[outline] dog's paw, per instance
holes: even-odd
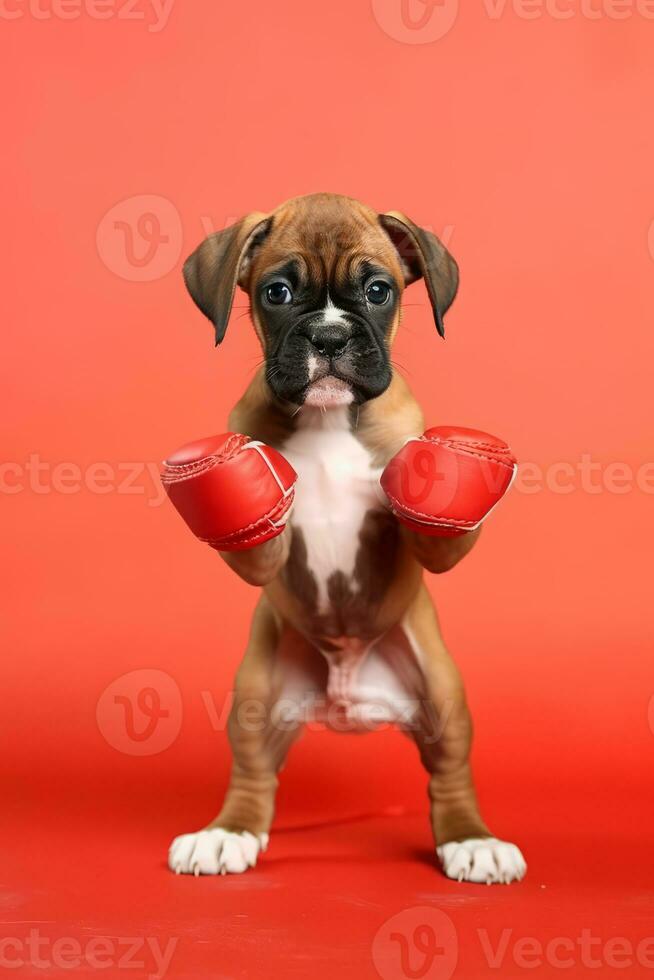
[[[490,837],[488,838],[474,838],[446,843],[437,847],[437,854],[441,861],[444,872],[448,877],[456,880],[490,884],[495,883],[507,884],[513,881],[520,881],[526,873],[527,865],[518,847],[513,844]]]
[[[268,834],[261,834],[256,836],[246,831],[240,833],[228,831],[221,828],[214,828],[176,837],[169,848],[168,863],[169,868],[176,873],[200,875],[239,874],[254,866],[261,851],[265,851],[268,843]]]

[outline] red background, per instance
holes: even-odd
[[[652,455],[653,258],[652,21],[637,10],[618,20],[610,3],[571,7],[574,16],[526,18],[513,7],[467,3],[446,35],[424,45],[393,36],[400,1],[368,2],[206,4],[177,2],[161,31],[143,1],[144,20],[38,17],[26,7],[16,19],[1,18],[6,129],[13,150],[2,165],[5,208],[2,484],[3,724],[6,728],[3,887],[6,934],[23,940],[32,921],[54,936],[174,936],[180,940],[168,975],[237,977],[304,976],[338,968],[342,976],[373,977],[372,939],[388,917],[416,905],[444,909],[454,921],[460,946],[456,976],[491,974],[475,930],[512,928],[517,937],[629,936],[635,943],[651,933],[652,810],[645,806],[652,763],[651,577],[653,474],[639,489],[634,476]],[[288,197],[319,190],[343,192],[385,210],[397,208],[444,237],[462,269],[460,292],[440,342],[422,284],[411,287],[395,353],[430,422],[478,426],[507,437],[520,459],[539,465],[551,484],[528,494],[520,483],[491,520],[476,552],[455,571],[431,582],[447,639],[464,673],[476,725],[475,766],[485,816],[497,833],[521,844],[531,868],[526,882],[506,890],[457,885],[442,878],[431,855],[423,776],[414,748],[395,731],[359,738],[312,732],[297,745],[281,783],[277,834],[259,867],[240,880],[176,880],[163,866],[170,837],[203,825],[217,809],[229,767],[226,734],[210,724],[207,699],[221,712],[243,649],[255,593],[190,536],[170,506],[160,505],[152,465],[127,493],[125,463],[156,462],[183,441],[220,430],[260,357],[241,292],[222,348],[182,287],[181,262],[204,236],[251,210],[268,210]],[[166,750],[136,757],[109,745],[95,716],[101,693],[118,678],[141,667],[170,674],[182,694],[178,736]],[[577,472],[564,493],[552,488],[554,463],[577,464],[586,456],[596,465],[591,492]],[[137,222],[150,212],[167,238],[149,261]],[[624,463],[634,478],[620,493],[606,487],[607,466]],[[107,493],[88,488],[89,468],[100,461],[111,467]],[[373,818],[292,833],[285,828],[367,814]],[[35,456],[46,465],[37,484],[25,466]],[[138,264],[125,251],[131,234]]]

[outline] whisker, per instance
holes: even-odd
[[[410,377],[412,376],[412,372],[399,362],[395,360],[392,360],[391,363],[394,368],[396,368],[403,374]]]

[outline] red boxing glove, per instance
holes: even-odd
[[[420,533],[432,536],[454,536],[476,529],[506,492],[517,469],[516,460],[505,442],[487,433],[460,427],[442,426],[427,430],[422,437],[411,439],[389,463],[381,475],[381,485],[389,499],[391,508],[401,523]]]
[[[162,482],[174,506],[196,536],[216,549],[223,551],[245,550],[279,535],[283,530],[292,505],[297,474],[279,452],[244,435],[228,433],[189,443],[175,452],[165,461]]]

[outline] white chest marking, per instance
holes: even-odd
[[[351,579],[359,546],[359,534],[366,512],[383,507],[383,496],[379,487],[381,469],[373,467],[369,453],[350,431],[347,407],[335,407],[325,411],[305,406],[300,412],[297,429],[281,450],[298,474],[294,507],[290,523],[301,530],[307,550],[308,565],[318,585],[320,612],[328,609],[327,581],[338,570]]]

